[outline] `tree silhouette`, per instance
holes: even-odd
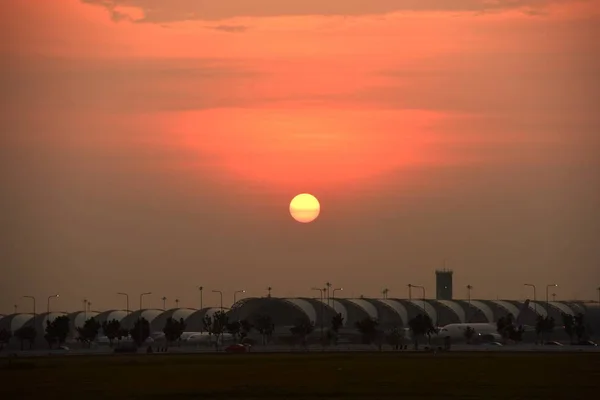
[[[248,321],[248,320],[244,319],[240,321],[239,320],[240,326],[240,334],[239,332],[240,337],[240,341],[244,342],[244,341],[250,333],[254,326]]]
[[[307,338],[314,330],[315,326],[313,322],[306,319],[299,320],[292,328],[291,326],[290,330],[291,334],[299,341],[303,347],[307,347]]]
[[[563,313],[562,315],[562,319],[565,333],[569,336],[570,341],[571,345],[573,343],[573,339],[575,335],[575,320],[573,316],[569,314]]]
[[[147,340],[150,335],[150,326],[149,321],[142,317],[135,322],[133,328],[129,332],[130,336],[138,348]]]
[[[12,336],[12,334],[9,330],[5,329],[1,329],[3,330],[0,330],[0,350],[1,352],[6,344],[7,346]]]
[[[471,344],[471,342],[476,333],[475,329],[469,326],[467,326],[463,333],[467,343],[470,344]]]
[[[389,345],[393,346],[395,350],[396,350],[400,349],[398,348],[403,345],[404,337],[404,330],[400,328],[396,327],[394,327],[387,336],[387,340]]]
[[[582,313],[578,313],[574,318],[575,325],[574,330],[575,334],[578,338],[578,342],[585,340],[586,334],[587,332],[585,323],[584,316]]]
[[[102,330],[104,334],[109,340],[109,346],[112,347],[114,340],[118,338],[120,340],[122,336],[121,333],[121,325],[119,320],[114,319],[109,321],[104,321],[102,324]]]
[[[37,336],[37,332],[34,327],[30,326],[24,326],[16,331],[15,336],[20,340],[20,347],[22,351],[24,347],[24,342],[29,342],[29,348],[32,349]]]
[[[436,330],[431,319],[428,315],[419,314],[410,320],[409,321],[409,327],[412,333],[415,349],[418,349],[418,341],[420,337],[428,336],[430,338],[431,335],[436,332]]]
[[[166,320],[165,326],[163,330],[167,344],[167,346],[172,343],[180,340],[182,334],[186,327],[186,325],[182,317],[179,321],[171,317]]]
[[[328,338],[329,342],[333,342],[334,345],[337,345],[339,337],[339,331],[343,325],[344,323],[344,319],[341,313],[338,313],[332,317],[331,324],[331,329],[328,333]]]
[[[219,340],[222,339],[221,336],[227,328],[228,322],[228,315],[223,311],[218,311],[214,313],[213,312],[212,317],[207,313],[203,318],[203,325],[205,330],[210,336],[215,338],[215,347],[218,351],[219,345]]]
[[[356,329],[361,333],[362,339],[362,344],[372,344],[377,337],[378,332],[377,328],[379,324],[377,320],[367,317],[355,323]]]
[[[254,326],[256,330],[260,333],[262,340],[263,345],[267,344],[271,339],[275,327],[270,316],[265,314],[266,315],[258,315],[255,319]]]
[[[70,320],[68,316],[59,316],[51,322],[48,319],[46,322],[46,326],[45,333],[44,337],[48,344],[50,349],[55,342],[59,346],[64,343],[69,333],[70,329],[69,322]]]
[[[226,331],[231,334],[234,339],[234,340],[238,341],[238,336],[240,335],[241,329],[241,325],[240,321],[234,321],[232,322],[228,322],[226,326]]]
[[[555,323],[554,318],[546,316],[547,317],[538,316],[535,327],[536,333],[539,340],[544,341],[545,335],[551,333],[555,327]]]
[[[100,323],[93,318],[89,318],[91,319],[86,320],[83,327],[77,327],[78,336],[78,340],[85,344],[89,347],[91,346],[91,342],[95,340],[98,334],[101,327]]]

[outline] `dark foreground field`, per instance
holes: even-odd
[[[600,358],[598,354],[511,354],[503,353],[481,354],[458,353],[438,354],[294,354],[196,355],[151,355],[78,357],[74,356],[16,360],[8,368],[6,359],[0,360],[0,398],[15,399],[33,398],[86,399],[98,398],[181,399],[383,399],[435,398],[474,399],[573,399],[596,398],[600,385]]]

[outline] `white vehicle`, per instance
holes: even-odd
[[[465,332],[467,328],[471,328],[475,330],[474,340],[493,342],[497,342],[502,340],[502,336],[498,332],[496,323],[453,323],[441,327],[437,335],[438,338],[444,338],[449,336],[452,342],[463,341],[465,340]],[[516,318],[515,323],[516,326],[523,326],[522,323],[523,311],[529,307],[529,300],[526,300],[522,306]],[[533,328],[524,326],[526,331],[529,331]]]

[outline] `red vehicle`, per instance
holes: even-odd
[[[244,353],[248,352],[250,347],[249,345],[241,344],[233,344],[225,348],[225,352],[232,353]]]

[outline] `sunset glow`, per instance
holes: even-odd
[[[560,291],[584,292],[575,275],[600,282],[597,212],[600,196],[597,177],[600,166],[600,116],[598,112],[600,0],[21,0],[0,2],[1,28],[9,40],[0,41],[2,94],[0,146],[0,204],[6,219],[0,226],[6,241],[5,301],[11,309],[28,284],[43,297],[51,280],[62,297],[94,298],[94,303],[116,308],[114,277],[126,280],[131,294],[152,291],[170,298],[183,297],[188,283],[174,276],[193,276],[198,285],[224,290],[257,290],[259,297],[270,284],[280,296],[306,296],[318,273],[356,295],[374,296],[388,285],[396,297],[409,281],[432,286],[432,270],[445,258],[458,279],[471,279],[478,296],[522,298],[519,286],[511,283],[503,294],[496,292],[504,276],[520,275],[523,281],[561,282]],[[304,197],[289,205],[294,194],[315,193],[325,208],[313,225],[294,223],[313,221],[320,213],[318,200]],[[105,282],[86,289],[69,283]],[[489,278],[486,271],[503,271],[500,278]]]

